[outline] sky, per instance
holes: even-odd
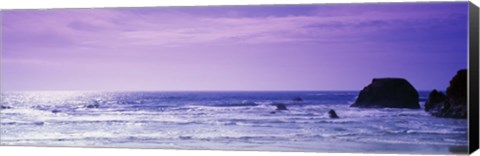
[[[2,10],[1,81],[1,89],[5,91],[56,90],[151,91],[220,90],[360,90],[371,82],[372,78],[393,77],[405,78],[418,90],[445,89],[457,70],[467,68],[468,2],[430,2],[426,3],[375,3],[353,4],[287,5],[224,6],[125,8],[62,9],[32,10]]]

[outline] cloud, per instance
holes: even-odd
[[[235,7],[145,8],[85,9],[33,10],[12,10],[2,11],[3,23],[2,72],[6,73],[2,80],[7,84],[6,88],[63,88],[74,85],[72,88],[117,89],[139,88],[168,89],[193,89],[212,89],[212,85],[222,88],[261,88],[298,87],[303,86],[307,88],[327,82],[324,86],[315,89],[325,89],[333,79],[339,82],[353,82],[343,86],[348,88],[363,84],[351,81],[351,77],[367,82],[372,76],[395,75],[404,73],[414,83],[422,84],[433,78],[465,66],[465,56],[457,55],[466,50],[467,34],[467,3],[425,4],[396,4],[334,5],[268,7],[264,6],[253,9],[249,6]],[[195,83],[191,78],[201,80],[204,86]],[[437,70],[439,65],[446,65],[447,69]],[[407,67],[419,67],[411,70],[403,70]],[[273,82],[270,86],[263,82]]]
[[[161,8],[147,8],[143,13],[141,8],[133,9],[85,9],[49,10],[6,11],[4,15],[4,33],[8,44],[16,45],[20,48],[35,45],[34,40],[42,41],[38,43],[52,42],[48,45],[63,44],[60,40],[71,41],[70,48],[116,48],[132,46],[189,46],[196,44],[222,43],[227,44],[256,44],[333,41],[338,40],[347,40],[385,31],[394,31],[398,29],[446,29],[457,19],[465,18],[466,13],[455,11],[444,11],[450,7],[431,9],[423,9],[416,6],[409,10],[399,10],[400,6],[388,5],[380,7],[373,5],[336,5],[320,6],[309,14],[299,15],[246,16],[242,18],[242,13],[237,11],[235,16],[212,16],[191,14],[187,11],[182,12]],[[20,34],[33,37],[9,40]],[[51,41],[47,38],[57,38]],[[441,24],[445,27],[436,27]]]

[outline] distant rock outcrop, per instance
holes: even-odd
[[[438,93],[435,89],[431,92],[429,97],[425,104],[425,110],[434,116],[440,117],[453,118],[466,118],[467,114],[467,70],[463,69],[458,71],[455,76],[451,79],[450,84],[446,91],[446,96],[442,97],[443,93]]]
[[[299,102],[303,101],[303,99],[299,97],[296,97],[291,99],[293,101]]]
[[[402,78],[374,78],[372,82],[361,91],[359,95],[354,104],[351,105],[351,107],[372,108],[405,108],[418,109],[420,108],[419,101],[419,95],[416,89],[406,80]]]
[[[335,111],[332,109],[328,112],[330,118],[339,118]]]

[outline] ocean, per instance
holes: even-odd
[[[437,154],[448,154],[458,148],[467,146],[467,120],[433,117],[423,110],[423,104],[429,92],[423,91],[419,92],[422,109],[397,109],[392,108],[372,109],[348,107],[355,101],[358,91],[238,91],[212,92],[203,91],[193,92],[83,92],[65,91],[61,92],[34,91],[30,92],[3,92],[1,96],[1,128],[0,145],[46,146],[97,147],[148,148],[179,149],[237,150],[276,151],[331,152],[347,152]],[[285,103],[288,110],[277,110],[273,103]],[[339,119],[330,119],[327,112],[331,109],[335,110]],[[291,100],[300,97],[302,101]]]

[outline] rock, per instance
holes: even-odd
[[[354,104],[351,105],[351,107],[369,108],[405,108],[418,109],[420,108],[419,101],[419,95],[416,89],[406,80],[402,78],[374,78],[372,82],[361,91],[359,95]]]
[[[100,106],[97,104],[90,104],[85,107],[87,108],[97,108]]]
[[[429,94],[429,96],[425,103],[425,111],[428,111],[435,107],[438,103],[442,103],[446,100],[446,96],[441,92],[440,92],[435,89]]]
[[[450,103],[455,105],[457,104],[462,105],[466,105],[467,101],[467,70],[465,69],[463,70],[459,70],[455,76],[454,76],[450,82],[450,84],[446,91],[447,97]]]
[[[95,101],[93,101],[93,104],[90,104],[86,105],[86,108],[98,108],[100,106],[99,102]]]
[[[276,110],[287,110],[287,108],[285,104],[281,103],[275,103],[277,104],[273,104],[277,107]]]
[[[303,101],[303,99],[299,97],[296,97],[291,99],[293,101],[299,102]]]
[[[442,99],[440,95],[435,95],[437,90],[431,91],[429,98],[425,104],[425,110],[434,116],[440,117],[451,118],[461,118],[466,119],[467,115],[467,70],[463,69],[458,71],[455,76],[451,79],[450,84],[446,91],[446,95]]]
[[[339,118],[335,111],[332,109],[328,112],[330,118]]]
[[[36,125],[40,126],[46,124],[43,122],[33,122],[34,125]]]
[[[60,110],[56,109],[55,109],[50,112],[55,113],[57,113],[62,112]]]
[[[190,136],[179,136],[180,139],[185,140],[192,139],[192,137]]]
[[[0,108],[1,109],[11,109],[13,107],[1,105]]]

